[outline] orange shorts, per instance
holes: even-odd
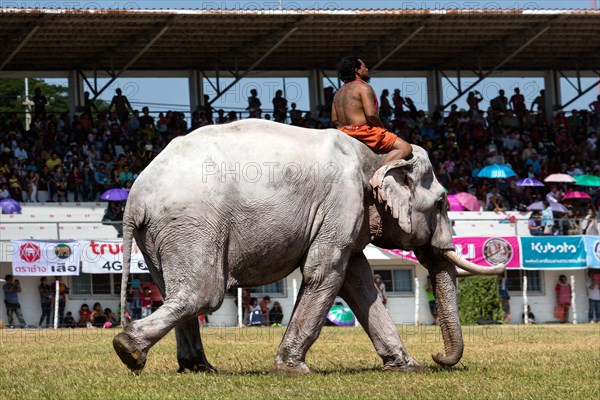
[[[373,150],[389,152],[392,148],[395,142],[398,137],[396,135],[382,127],[372,127],[365,124],[361,125],[343,126],[338,128],[338,129],[354,138],[359,140]]]

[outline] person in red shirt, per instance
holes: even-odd
[[[568,322],[569,316],[569,311],[571,303],[571,285],[567,281],[567,277],[564,275],[559,275],[559,281],[555,287],[556,297],[556,307],[558,312],[556,314],[557,318],[559,318],[562,323]]]
[[[151,291],[148,287],[145,287],[142,295],[141,297],[142,319],[151,315],[152,300]]]
[[[515,88],[514,91],[515,94],[510,98],[509,102],[512,109],[515,113],[515,114],[521,123],[522,119],[526,112],[525,98],[520,92],[520,88]]]

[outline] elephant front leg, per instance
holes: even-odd
[[[177,345],[177,358],[179,366],[178,372],[183,372],[187,369],[193,372],[207,371],[211,372],[215,371],[214,367],[209,363],[205,355],[200,335],[198,319],[199,318],[195,317],[187,321],[179,323],[175,329]]]
[[[311,254],[321,254],[318,258],[309,256],[302,269],[303,281],[298,296],[297,303],[295,307],[288,327],[279,348],[273,372],[279,374],[290,375],[309,374],[310,370],[305,362],[306,353],[318,337],[330,309],[342,283],[348,256],[343,254],[337,249],[330,251],[321,248]]]
[[[365,256],[361,253],[351,257],[348,266],[344,282],[340,291],[340,296],[346,301],[371,340],[378,354],[383,360],[385,370],[411,371],[423,372],[428,369],[410,357],[404,347],[397,329],[392,319],[379,297],[373,279],[373,274]]]

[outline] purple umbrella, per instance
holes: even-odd
[[[101,200],[110,201],[123,201],[127,199],[128,197],[129,191],[124,189],[116,188],[114,189],[110,189],[104,192],[100,197]]]
[[[566,213],[568,212],[568,209],[563,205],[559,203],[555,202],[549,202],[550,207],[553,212]],[[537,201],[528,206],[527,209],[531,211],[541,211],[544,209],[544,205],[542,201]]]
[[[20,213],[21,211],[21,207],[18,201],[8,198],[0,200],[0,208],[5,214],[9,214]]]
[[[544,183],[538,180],[531,178],[527,178],[517,181],[516,184],[517,186],[534,187],[544,186]]]

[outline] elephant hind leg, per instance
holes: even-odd
[[[370,338],[378,354],[384,362],[384,370],[419,372],[426,372],[426,368],[409,356],[404,347],[397,329],[379,296],[373,281],[373,273],[365,256],[361,253],[351,257],[348,266],[344,282],[340,291],[340,295],[347,303]]]
[[[141,371],[144,367],[149,349],[172,329],[176,327],[177,351],[180,371],[187,369],[196,371],[213,369],[206,359],[200,337],[197,319],[198,315],[209,313],[219,308],[223,300],[225,292],[225,279],[222,258],[214,250],[217,246],[208,247],[200,246],[195,255],[189,248],[171,248],[168,254],[162,256],[161,266],[166,296],[164,304],[148,317],[134,321],[126,326],[124,330],[114,338],[113,345],[117,353],[128,368],[135,372]],[[206,248],[212,251],[201,251]],[[181,243],[188,243],[182,239]],[[164,286],[157,283],[159,287]]]

